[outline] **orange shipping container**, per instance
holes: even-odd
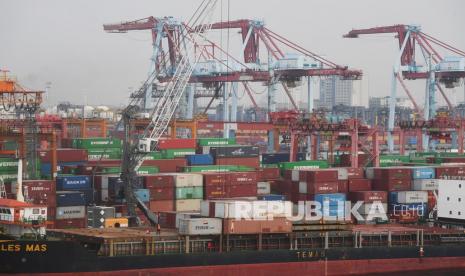
[[[272,220],[242,220],[228,219],[224,219],[223,224],[223,234],[246,234],[269,233],[288,233],[292,232],[292,223],[285,218],[275,218]]]
[[[159,200],[155,201],[150,201],[149,206],[149,207],[152,212],[161,212],[174,211],[174,200]]]

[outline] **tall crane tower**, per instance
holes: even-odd
[[[451,88],[459,85],[459,80],[465,78],[465,52],[460,50],[421,31],[421,27],[417,25],[405,25],[401,24],[389,26],[379,27],[364,29],[354,29],[343,36],[347,38],[356,38],[360,35],[371,34],[395,33],[399,44],[399,50],[394,63],[392,75],[391,89],[389,107],[388,136],[388,145],[390,153],[394,150],[393,135],[395,120],[395,109],[397,93],[397,81],[399,81],[409,97],[418,113],[426,120],[433,118],[436,112],[436,87],[445,99],[449,107],[452,108],[452,104],[439,84],[444,84],[446,88]],[[419,108],[411,94],[408,90],[402,78],[411,80],[416,79],[426,79],[426,91],[424,109],[422,114]],[[429,146],[428,138],[425,134],[423,141],[423,149],[427,150]],[[417,50],[419,50],[424,63],[421,63],[420,58],[416,56]],[[447,52],[448,56],[443,56],[439,49],[443,51]]]
[[[188,32],[184,31],[180,33],[177,54],[172,61],[172,72],[162,94],[150,111],[150,121],[144,132],[141,136],[134,139],[130,136],[130,121],[134,114],[140,111],[140,101],[144,100],[141,96],[147,94],[147,87],[156,81],[162,71],[154,71],[140,89],[135,92],[129,105],[124,109],[122,114],[125,134],[125,139],[123,149],[122,171],[121,178],[125,185],[124,193],[128,208],[128,215],[136,219],[136,205],[142,210],[152,224],[157,224],[157,218],[145,205],[142,201],[135,196],[133,189],[137,180],[136,172],[143,162],[143,157],[150,152],[156,150],[158,142],[161,137],[166,131],[189,81],[193,71],[203,54],[202,50],[199,51],[198,46],[206,43],[206,36],[211,26],[211,19],[218,0],[209,0],[202,2],[188,22],[182,26],[191,29],[195,26],[201,25],[201,28],[196,28]]]

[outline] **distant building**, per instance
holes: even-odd
[[[389,107],[389,102],[390,96],[385,96],[387,97],[370,97],[369,100],[369,108],[380,108]],[[396,107],[411,108],[413,108],[413,104],[411,103],[410,99],[406,98],[397,98],[396,101]]]
[[[352,106],[353,80],[344,80],[337,76],[332,76],[328,78],[321,79],[320,84],[320,91],[319,106],[317,107],[323,108],[332,109],[333,106],[339,105]]]

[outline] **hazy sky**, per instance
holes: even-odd
[[[167,1],[147,0],[73,0],[0,0],[0,68],[8,69],[17,76],[26,87],[44,89],[45,83],[51,82],[49,102],[67,101],[79,103],[120,105],[126,103],[130,87],[136,87],[146,78],[151,52],[150,33],[145,31],[122,34],[108,34],[103,31],[102,24],[152,16],[173,16],[186,20],[201,0],[171,0]],[[365,102],[369,95],[388,95],[390,86],[390,74],[398,43],[392,35],[368,36],[358,39],[343,39],[342,35],[352,29],[395,24],[420,24],[425,32],[464,50],[465,46],[464,24],[465,1],[459,0],[434,1],[430,0],[382,0],[327,0],[323,1],[303,0],[230,0],[230,19],[247,18],[264,20],[269,28],[295,42],[340,64],[364,70],[364,80],[353,85],[361,102]],[[424,82],[417,81],[411,86],[416,98],[422,99],[424,94]],[[463,86],[451,93],[451,99],[463,100]],[[223,9],[228,1],[223,0]]]

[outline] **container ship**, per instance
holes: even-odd
[[[261,20],[236,19],[228,22],[213,22],[217,0],[206,0],[201,3],[187,23],[172,17],[152,17],[102,26],[105,32],[122,33],[137,30],[151,30],[153,52],[151,70],[143,85],[132,93],[128,104],[111,115],[107,109],[91,109],[67,104],[49,112],[41,107],[44,91],[27,90],[3,70],[0,80],[0,273],[69,275],[82,274],[123,275],[144,274],[177,275],[183,273],[197,275],[289,275],[301,274],[330,275],[397,275],[404,273],[423,275],[465,274],[465,165],[464,142],[465,122],[441,89],[458,87],[465,76],[465,53],[421,31],[419,26],[399,25],[353,30],[344,36],[352,39],[364,34],[395,33],[400,46],[393,88],[394,96],[397,80],[406,89],[403,79],[428,79],[425,117],[414,101],[414,109],[396,107],[396,97],[389,98],[389,105],[368,110],[334,105],[331,111],[313,106],[312,78],[321,78],[321,87],[349,87],[362,77],[362,72],[330,61],[272,31]],[[242,37],[238,59],[228,52],[230,29],[239,29]],[[239,86],[253,103],[246,119],[238,117]],[[306,86],[309,100],[305,109],[300,109],[289,89]],[[266,86],[267,108],[260,108],[253,97],[262,84]],[[436,86],[447,100],[448,110],[435,109]],[[293,107],[289,110],[278,106],[278,83]],[[221,43],[214,43],[211,32],[221,30]],[[210,98],[203,111],[196,102],[201,97]],[[421,48],[426,65],[417,60],[415,48]],[[212,102],[220,98],[216,114],[211,114]],[[228,49],[222,49],[224,33],[228,35]],[[443,50],[451,55],[442,59]]]

